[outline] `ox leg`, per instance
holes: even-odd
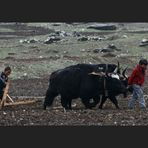
[[[68,102],[68,107],[71,111],[72,107],[71,105],[72,103],[72,99],[69,99]]]
[[[99,105],[99,109],[102,109],[104,103],[105,103],[107,99],[108,98],[103,95],[101,100],[101,104]]]
[[[45,111],[47,106],[51,106],[55,97],[59,94],[55,92],[52,92],[52,91],[48,89],[46,93],[46,95],[43,107]]]
[[[92,103],[92,107],[95,107],[100,101],[100,96],[95,96],[97,97],[93,97],[93,101],[95,102]]]
[[[71,101],[73,100],[66,98],[68,97],[61,96],[61,103],[62,105],[66,110],[71,109]]]
[[[113,96],[109,97],[109,98],[114,105],[115,105],[117,109],[120,109],[118,105],[118,102],[115,96]]]
[[[94,106],[92,106],[90,102],[89,104],[90,99],[86,98],[81,98],[83,104],[84,104],[86,109],[90,109]]]

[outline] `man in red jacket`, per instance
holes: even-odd
[[[128,103],[128,107],[129,109],[133,109],[134,105],[136,100],[138,100],[140,107],[140,108],[145,109],[146,107],[145,101],[144,99],[142,87],[144,83],[145,79],[147,64],[148,66],[148,61],[146,59],[142,59],[138,62],[140,63],[136,66],[128,80],[128,85],[131,85],[133,89],[133,94],[132,99],[130,99]]]

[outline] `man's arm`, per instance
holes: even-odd
[[[138,70],[134,69],[131,75],[128,80],[128,85],[131,85],[134,78],[137,72],[137,71]]]

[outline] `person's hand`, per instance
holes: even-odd
[[[128,85],[127,90],[128,88],[128,91],[132,93],[133,91],[133,86],[132,85]]]

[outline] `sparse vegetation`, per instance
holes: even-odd
[[[113,23],[117,26],[117,30],[110,31],[108,30],[104,31],[86,28],[93,23],[76,23],[72,24],[62,23],[53,23],[24,23],[20,24],[10,23],[0,23],[0,71],[7,65],[10,65],[13,69],[11,77],[12,81],[10,88],[10,94],[15,99],[19,96],[28,96],[41,97],[45,96],[46,91],[48,87],[48,80],[51,72],[65,67],[71,65],[79,63],[115,63],[120,62],[123,68],[128,66],[128,70],[127,74],[129,74],[141,57],[148,58],[148,46],[139,47],[139,43],[145,38],[148,39],[148,23],[121,23]],[[79,100],[75,101],[76,107],[71,111],[64,113],[62,108],[44,111],[42,109],[42,99],[37,104],[33,105],[13,107],[7,107],[0,111],[0,125],[148,125],[147,111],[140,111],[137,105],[135,111],[129,111],[127,108],[127,102],[129,98],[123,99],[122,96],[118,96],[119,103],[121,110],[116,110],[108,100],[103,111],[96,108],[93,110],[85,110]],[[70,36],[59,36],[61,40],[48,44],[44,44],[44,41],[52,34],[56,34],[56,31],[65,31]],[[99,53],[92,52],[95,49],[107,48],[109,44],[113,44],[122,51],[115,51],[110,54],[97,52]],[[95,37],[101,38],[98,40],[77,41],[79,37],[73,35],[74,30],[82,36]],[[147,78],[144,90],[145,94],[148,95]],[[58,97],[53,106],[61,106]],[[33,40],[37,41],[32,43],[28,42],[22,42],[25,40]]]

